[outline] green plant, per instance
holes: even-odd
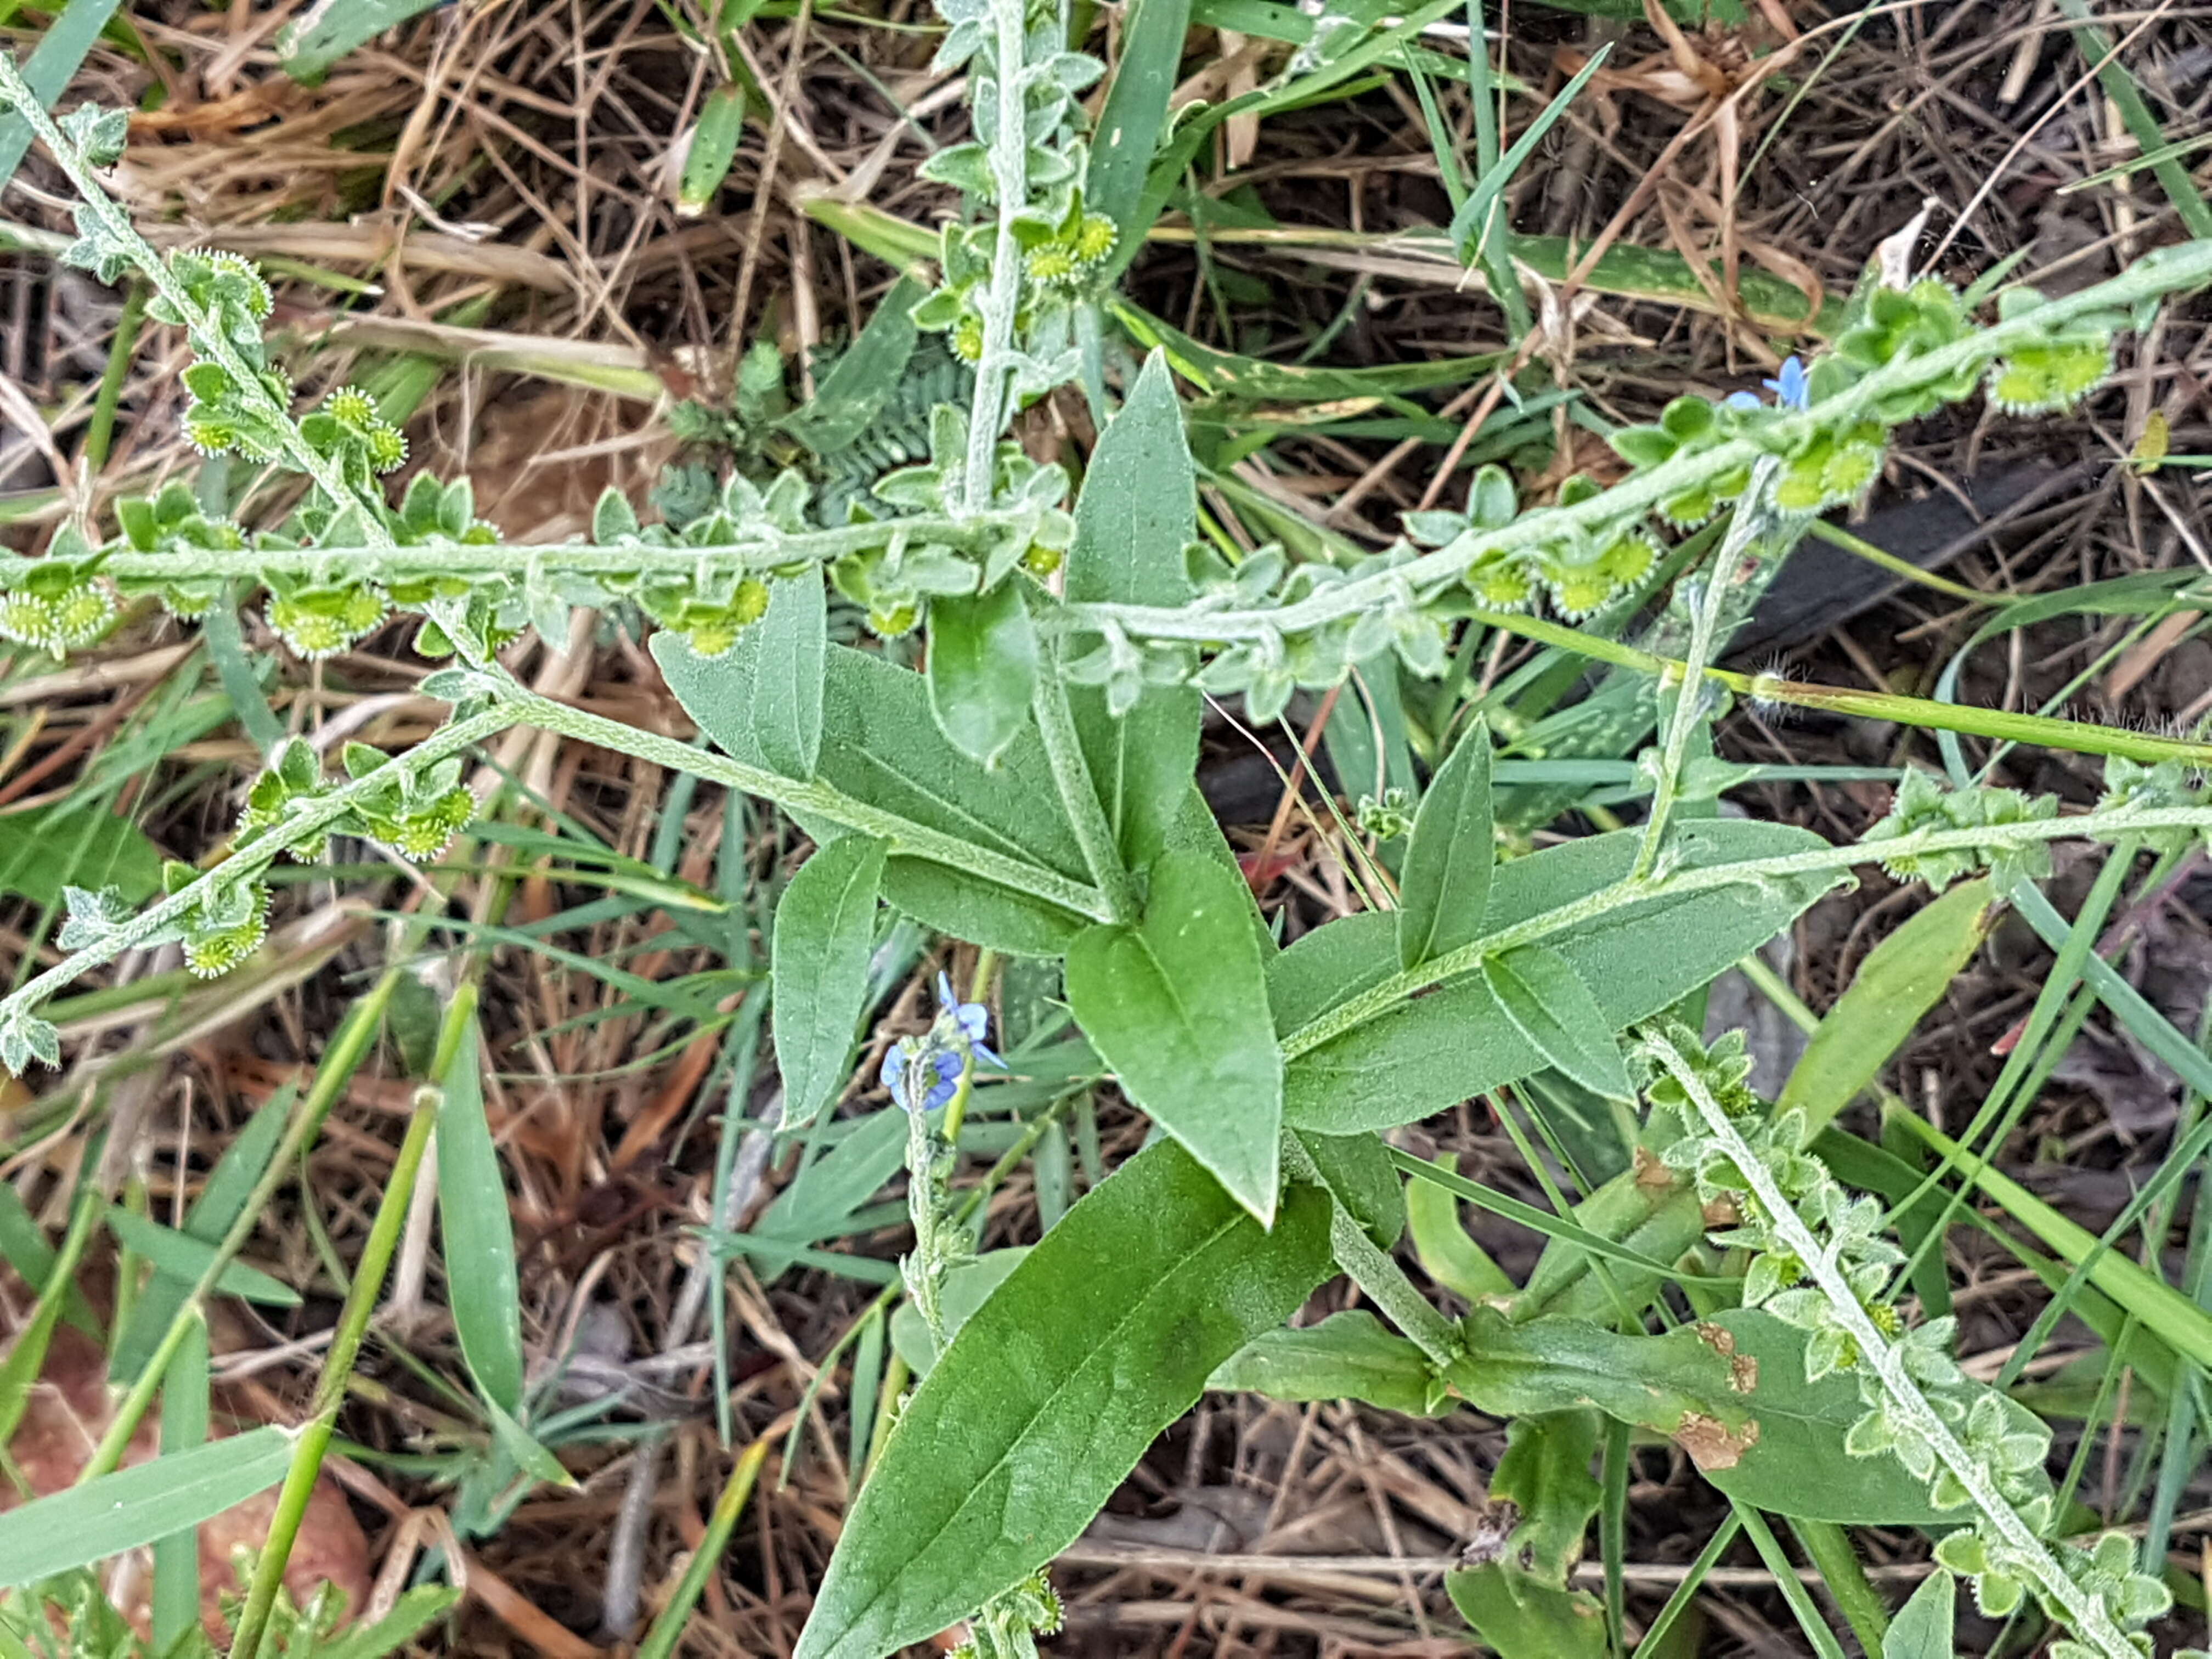
[[[0,1063],[59,1063],[54,994],[128,948],[175,941],[193,973],[221,974],[258,950],[279,860],[316,860],[341,836],[434,859],[480,811],[460,763],[487,737],[524,724],[577,738],[774,804],[817,843],[775,917],[771,969],[787,1132],[805,1130],[849,1076],[881,905],[1000,959],[1054,962],[1089,1061],[1164,1131],[1012,1263],[975,1257],[975,1212],[945,1190],[988,1038],[983,991],[942,987],[933,1022],[886,1057],[915,1239],[901,1281],[927,1340],[839,1542],[799,1650],[808,1659],[872,1659],[965,1620],[975,1655],[1024,1656],[1061,1615],[1043,1574],[1158,1436],[1210,1385],[1440,1412],[1459,1401],[1517,1423],[1495,1491],[1517,1520],[1451,1589],[1487,1640],[1618,1643],[1622,1620],[1566,1579],[1601,1494],[1588,1472],[1600,1443],[1619,1482],[1631,1429],[1681,1445],[1767,1550],[1766,1507],[1812,1528],[1874,1521],[1945,1528],[1937,1559],[2000,1614],[2033,1597],[2075,1654],[2136,1655],[2168,1592],[2118,1534],[2081,1544],[2044,1468],[2047,1431],[1999,1390],[1967,1384],[1948,1354],[1950,1326],[1899,1307],[1898,1213],[1839,1180],[1810,1120],[1752,1097],[1737,1050],[1706,1051],[1674,1022],[1685,1003],[1862,866],[2030,891],[2060,838],[2170,852],[2212,830],[2191,740],[1718,671],[1720,646],[1813,517],[1867,490],[1894,428],[1981,389],[2014,411],[2070,407],[2109,372],[2115,332],[2212,278],[2212,242],[2160,249],[2112,280],[2062,299],[2007,289],[1991,321],[1941,283],[1863,283],[1828,353],[1784,366],[1772,401],[1685,398],[1613,440],[1631,472],[1611,489],[1571,478],[1552,506],[1522,511],[1502,469],[1478,472],[1465,511],[1413,513],[1389,550],[1339,559],[1205,538],[1182,412],[1164,352],[1127,374],[1079,489],[1005,436],[1019,408],[1072,381],[1105,406],[1107,285],[1176,167],[1156,42],[1107,96],[1127,119],[1097,149],[1075,101],[1103,66],[1066,46],[1064,19],[1025,0],[945,0],[940,68],[970,75],[976,137],[929,163],[976,211],[936,240],[937,286],[898,289],[805,410],[784,410],[757,372],[726,417],[687,428],[735,458],[727,478],[685,483],[680,524],[647,524],[611,493],[584,543],[505,545],[475,518],[469,483],[416,474],[395,507],[380,485],[406,447],[372,396],[341,386],[301,415],[263,340],[268,289],[229,255],[154,251],[101,188],[121,117],[88,109],[51,121],[4,57],[0,87],[82,198],[73,264],[153,285],[148,315],[187,333],[192,441],[297,474],[305,491],[280,523],[234,524],[177,485],[0,568],[0,635],[58,654],[93,642],[147,599],[191,620],[256,584],[271,629],[305,658],[328,656],[404,612],[451,720],[404,756],[348,745],[335,776],[305,742],[274,747],[222,858],[169,870],[157,902],[71,885],[60,959],[0,1000]],[[1361,870],[1371,908],[1279,949],[1194,785],[1202,697],[1237,696],[1261,722],[1364,665],[1432,680],[1485,629],[1534,639],[1628,670],[1648,748],[1628,775],[1643,824],[1511,858],[1490,726],[1437,742],[1417,805],[1398,783],[1362,807],[1364,829],[1403,848]],[[241,1613],[239,1650],[256,1653],[276,1610],[287,1537],[314,1479],[434,1120],[447,1245],[501,1270],[455,1291],[456,1328],[502,1475],[565,1478],[526,1420],[511,1238],[477,1086],[472,991],[447,1004],[404,1146],[306,1428],[190,1450],[210,1504],[284,1477],[283,1508]],[[2107,797],[2090,812],[1905,772],[1892,816],[1858,844],[1692,811],[1721,788],[1705,740],[1727,691],[2108,755]],[[1474,1097],[1544,1079],[1619,1109],[1632,1167],[1549,1216],[1386,1150],[1380,1133]],[[714,751],[600,717],[524,688],[497,656],[526,628],[562,638],[572,607],[628,607],[658,626],[650,649]],[[1417,1201],[1416,1241],[1481,1291],[1465,1318],[1447,1318],[1397,1263],[1407,1176],[1541,1227],[1553,1244],[1527,1283],[1502,1291]],[[928,404],[927,456],[867,481],[837,468],[870,420],[904,407],[916,328],[944,333],[968,398]],[[204,1240],[82,1494],[161,1490],[160,1476],[110,1473],[240,1240]],[[1342,1271],[1380,1311],[1285,1329],[1317,1285]],[[334,1048],[335,1091],[399,992],[388,975]],[[1836,1513],[1810,1514],[1779,1486],[1785,1457],[1820,1459]],[[1656,651],[1614,636],[1669,577]],[[137,1544],[198,1518],[175,1504],[106,1545]],[[832,595],[870,635],[875,646],[832,643]],[[1807,1530],[1833,1573],[1856,1571],[1847,1544]],[[1469,201],[1477,234],[1502,183],[1491,168]],[[732,1476],[726,1538],[763,1452]],[[2177,1349],[2201,1332],[2161,1303]],[[330,1103],[321,1079],[291,1151]]]

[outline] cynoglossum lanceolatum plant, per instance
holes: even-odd
[[[2107,1544],[2069,1554],[2033,1479],[2042,1453],[1994,1395],[1960,1393],[1939,1323],[1912,1324],[1877,1291],[1891,1248],[1872,1216],[1778,1126],[1751,1124],[1723,1065],[1653,1023],[1867,863],[1935,878],[1976,868],[2030,880],[2052,841],[2197,836],[2212,820],[2189,774],[2200,745],[2055,721],[1874,697],[1868,710],[2116,756],[2106,801],[2067,818],[1992,791],[1932,792],[1907,773],[1893,818],[1856,847],[1779,825],[1686,817],[1685,783],[1717,688],[1817,702],[1810,690],[1712,668],[1735,605],[1816,514],[1869,489],[1894,427],[1981,388],[2009,411],[2069,407],[2106,374],[2114,331],[2212,277],[2212,245],[2166,248],[2079,295],[2002,294],[1992,321],[1941,283],[1865,283],[1832,351],[1785,364],[1764,397],[1685,398],[1614,439],[1628,474],[1524,511],[1503,471],[1478,474],[1464,512],[1410,514],[1401,543],[1342,566],[1203,542],[1181,412],[1164,357],[1128,377],[1079,490],[1003,435],[1023,404],[1079,375],[1104,398],[1097,294],[1123,229],[1085,201],[1095,173],[1077,97],[1098,75],[1050,7],[957,0],[939,64],[970,76],[975,136],[930,165],[974,210],[940,238],[940,283],[891,321],[938,329],[974,370],[969,403],[932,410],[928,459],[890,471],[825,527],[799,471],[732,478],[674,529],[608,497],[586,542],[505,545],[476,519],[467,483],[416,475],[394,505],[383,485],[405,447],[370,398],[341,387],[302,413],[262,337],[269,292],[241,261],[150,249],[100,188],[120,128],[98,111],[49,120],[0,58],[0,91],[29,118],[83,199],[73,259],[108,279],[139,270],[196,350],[186,427],[195,443],[299,473],[306,493],[279,525],[232,524],[176,486],[0,568],[0,633],[41,650],[90,645],[145,596],[187,619],[252,582],[273,632],[305,656],[329,656],[405,611],[453,718],[404,756],[349,747],[336,776],[304,742],[270,755],[226,854],[137,915],[107,894],[71,893],[64,958],[0,1003],[0,1057],[13,1070],[61,1054],[42,1001],[125,948],[173,938],[196,968],[217,972],[255,947],[270,864],[353,835],[428,859],[478,811],[459,763],[485,737],[529,723],[686,771],[778,805],[817,842],[775,923],[773,1021],[793,1127],[827,1107],[847,1070],[881,904],[998,954],[1064,958],[1065,997],[1097,1059],[1164,1133],[1079,1203],[957,1328],[939,1293],[975,1246],[941,1200],[958,1103],[989,1052],[984,1007],[945,988],[928,1034],[895,1048],[880,1079],[908,1121],[915,1244],[905,1278],[936,1351],[858,1498],[799,1650],[810,1659],[869,1659],[967,1620],[979,1653],[1021,1653],[1060,1613],[1039,1573],[1224,1364],[1281,1328],[1328,1274],[1346,1270],[1411,1340],[1422,1408],[1459,1396],[1506,1414],[1593,1410],[1704,1449],[1716,1479],[1757,1460],[1763,1385],[1709,1334],[1647,1331],[1655,1295],[1443,1318],[1395,1263],[1404,1197],[1379,1132],[1547,1071],[1626,1108],[1640,1096],[1619,1036],[1643,1027],[1661,1079],[1657,1164],[1735,1206],[1722,1243],[1753,1258],[1741,1281],[1696,1281],[1804,1326],[1803,1386],[1842,1369],[1866,1385],[1865,1411],[1832,1432],[1836,1457],[1887,1455],[1974,1530],[1944,1556],[1995,1604],[2031,1591],[2087,1652],[2130,1655],[2157,1600]],[[1438,675],[1457,629],[1518,631],[1654,675],[1663,706],[1644,825],[1498,862],[1486,727],[1443,745],[1422,798],[1372,815],[1403,838],[1375,908],[1279,949],[1193,785],[1202,694],[1236,695],[1261,720],[1362,665]],[[717,748],[696,748],[526,691],[500,664],[499,647],[529,628],[560,638],[573,606],[635,609],[672,688]],[[1675,582],[1680,659],[1576,624],[1648,594],[1677,533],[1711,522],[1702,559]],[[927,648],[832,643],[832,591],[880,638]],[[1676,1265],[1616,1244],[1616,1263],[1657,1285]]]

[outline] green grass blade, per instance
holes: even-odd
[[[49,25],[22,70],[23,76],[45,106],[52,108],[64,93],[118,8],[118,0],[70,0]],[[14,176],[32,140],[29,125],[19,113],[0,117],[0,185]]]
[[[506,1186],[485,1115],[482,1090],[478,1038],[471,1011],[464,1014],[460,1038],[441,1076],[444,1101],[437,1133],[438,1210],[444,1245],[448,1297],[458,1338],[469,1369],[486,1398],[511,1417],[520,1410],[525,1385],[518,1273]],[[473,1004],[473,994],[464,990],[462,998]]]
[[[279,1428],[267,1427],[156,1459],[21,1506],[0,1516],[0,1588],[17,1587],[94,1563],[192,1528],[276,1484],[285,1474],[295,1437]]]

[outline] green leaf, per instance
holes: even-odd
[[[477,1026],[468,1023],[441,1083],[443,1096],[437,1126],[438,1211],[444,1246],[448,1299],[463,1356],[485,1400],[510,1417],[520,1409],[525,1385],[518,1278],[507,1189],[483,1104]]]
[[[1066,955],[1066,985],[1069,1006],[1099,1055],[1117,1074],[1123,1091],[1182,1144],[1265,1224],[1275,1208],[1282,1103],[1282,1060],[1268,1026],[1264,965],[1245,917],[1249,897],[1242,883],[1202,852],[1164,853],[1154,866],[1146,915],[1139,924],[1094,926],[1078,939]]]
[[[1435,1182],[1415,1179],[1405,1189],[1408,1231],[1419,1265],[1432,1280],[1471,1303],[1490,1296],[1509,1297],[1518,1288],[1461,1224],[1456,1198]],[[1447,1153],[1432,1161],[1448,1173],[1457,1174],[1457,1154]]]
[[[1125,265],[1150,227],[1140,221],[1139,207],[1158,142],[1166,125],[1170,94],[1178,80],[1190,15],[1190,0],[1133,0],[1124,15],[1120,38],[1120,54],[1096,130],[1085,190],[1085,206],[1113,220],[1119,237],[1114,266]]]
[[[1182,549],[1196,534],[1195,481],[1180,406],[1164,356],[1155,350],[1095,448],[1076,507],[1076,534],[1066,567],[1065,595],[1070,602],[1181,606],[1192,597]],[[1120,719],[1108,708],[1108,688],[1070,687],[1068,696],[1085,760],[1126,867],[1141,872],[1172,839],[1196,763],[1201,713],[1200,695],[1194,687],[1147,685]]]
[[[289,27],[280,33],[277,43],[278,62],[285,72],[295,80],[312,84],[319,82],[337,60],[378,35],[430,9],[438,0],[347,0],[343,3],[318,9],[307,28]]]
[[[847,836],[816,850],[789,883],[776,908],[772,939],[772,1030],[784,1094],[781,1127],[787,1131],[808,1124],[836,1096],[848,1073],[855,1030],[866,1005],[878,890],[885,858],[884,842],[860,836]]]
[[[1589,1593],[1553,1588],[1510,1565],[1494,1562],[1445,1574],[1445,1585],[1454,1604],[1471,1628],[1503,1659],[1603,1659],[1608,1650],[1604,1609]]]
[[[1206,1384],[1210,1391],[1252,1392],[1291,1404],[1347,1399],[1413,1416],[1437,1417],[1457,1409],[1458,1403],[1439,1389],[1434,1370],[1415,1343],[1385,1328],[1374,1315],[1361,1310],[1334,1313],[1311,1327],[1279,1329],[1261,1334],[1221,1364]]]
[[[1629,1425],[1674,1437],[1709,1472],[1739,1458],[1756,1431],[1751,1429],[1746,1370],[1733,1364],[1718,1340],[1702,1330],[1681,1328],[1662,1335],[1624,1334],[1579,1320],[1544,1316],[1516,1325],[1495,1307],[1476,1307],[1463,1323],[1466,1354],[1446,1370],[1446,1379],[1455,1391],[1485,1415],[1503,1418],[1590,1407]]]
[[[1377,1248],[1387,1251],[1394,1248],[1406,1228],[1407,1206],[1404,1185],[1380,1137],[1371,1133],[1340,1137],[1301,1131],[1297,1136],[1332,1194],[1370,1237]]]
[[[1038,644],[1018,575],[1002,580],[994,590],[979,595],[937,597],[930,601],[927,681],[933,711],[945,738],[971,759],[990,767],[1027,724],[1038,665]]]
[[[1480,973],[1389,1005],[1376,1016],[1290,1061],[1285,1075],[1285,1121],[1335,1134],[1408,1123],[1542,1069],[1548,1060],[1515,1025]],[[1841,878],[1826,872],[1636,901],[1547,940],[1588,987],[1611,1032],[1668,1008],[1765,941]],[[1339,1002],[1387,979],[1398,969],[1395,916],[1370,912],[1317,927],[1268,963],[1268,992],[1279,1034],[1287,1036]],[[1569,842],[1497,868],[1483,932],[1486,936],[1617,884],[1632,868],[1640,831],[1628,830]],[[1827,846],[1817,835],[1787,826],[1730,820],[1685,823],[1671,842],[1686,870],[1808,852]]]
[[[24,80],[49,111],[62,97],[118,8],[120,0],[67,0],[40,33],[36,47],[21,66]],[[19,113],[10,112],[0,116],[0,185],[4,185],[15,173],[32,141],[29,123]]]
[[[400,1595],[391,1611],[372,1624],[349,1628],[314,1645],[315,1659],[380,1659],[394,1652],[453,1609],[465,1593],[459,1588],[444,1585],[422,1585]]]
[[[940,1291],[939,1307],[948,1343],[1029,1253],[1031,1247],[1019,1246],[992,1250],[946,1273]],[[917,1379],[926,1376],[935,1364],[939,1352],[926,1320],[910,1301],[902,1301],[890,1321],[892,1346]]]
[[[1955,1581],[1948,1571],[1938,1571],[1924,1579],[1893,1618],[1882,1644],[1881,1659],[1954,1659]]]
[[[95,891],[113,885],[134,905],[153,896],[161,887],[161,854],[133,823],[103,811],[64,802],[0,815],[0,894],[19,894],[42,903],[58,903],[65,884]]]
[[[1329,1199],[1313,1188],[1291,1187],[1273,1231],[1263,1231],[1173,1141],[1143,1151],[1074,1206],[974,1315],[905,1407],[844,1527],[794,1659],[875,1659],[935,1634],[1036,1570],[1077,1538],[1157,1435],[1194,1403],[1215,1367],[1261,1332],[1284,1322],[1329,1271]]]
[[[681,217],[697,217],[711,204],[727,176],[743,128],[745,112],[745,92],[740,85],[725,84],[715,88],[704,100],[691,133],[679,183],[677,210]]]
[[[1849,986],[1815,1030],[1776,1103],[1777,1114],[1800,1109],[1806,1114],[1808,1137],[1820,1132],[1876,1076],[1978,949],[1994,915],[1990,883],[1979,878],[1954,885],[1917,912],[1866,955]]]
[[[779,428],[822,458],[854,446],[874,422],[900,385],[916,343],[917,330],[910,313],[927,291],[910,277],[902,277],[878,303],[869,321],[817,385],[814,398],[776,423]]]
[[[110,1230],[125,1247],[144,1257],[159,1273],[187,1286],[196,1282],[217,1254],[211,1244],[117,1206],[111,1206],[106,1218]],[[302,1299],[297,1291],[261,1271],[236,1261],[225,1265],[215,1283],[218,1291],[272,1306],[300,1306]]]
[[[1556,1588],[1565,1588],[1567,1572],[1581,1556],[1588,1524],[1599,1508],[1602,1491],[1589,1469],[1599,1443],[1600,1423],[1595,1413],[1579,1410],[1527,1415],[1516,1419],[1508,1428],[1508,1446],[1490,1482],[1491,1499],[1511,1501],[1522,1516],[1510,1539],[1516,1564]]]
[[[1893,1455],[1854,1456],[1845,1449],[1845,1434],[1867,1409],[1851,1376],[1834,1371],[1814,1383],[1805,1379],[1805,1334],[1761,1310],[1736,1309],[1717,1313],[1712,1324],[1729,1334],[1735,1356],[1755,1367],[1756,1382],[1743,1399],[1759,1431],[1731,1468],[1707,1470],[1707,1480],[1737,1501],[1795,1519],[1869,1525],[1936,1524],[1957,1516],[1931,1504],[1925,1483],[1916,1480]]]
[[[1611,1023],[1578,974],[1555,949],[1532,944],[1482,961],[1486,988],[1519,1032],[1551,1065],[1588,1090],[1613,1099],[1632,1099],[1633,1094]]]
[[[11,1267],[34,1296],[43,1292],[58,1256],[15,1187],[0,1182],[0,1258]],[[97,1340],[100,1340],[104,1332],[80,1285],[73,1284],[64,1292],[63,1319]]]
[[[856,649],[829,648],[823,664],[819,780],[845,795],[912,823],[1087,884],[1088,872],[1060,803],[1040,738],[1027,729],[1004,751],[996,768],[986,769],[954,748],[937,726],[923,677]],[[701,659],[668,630],[655,634],[650,646],[672,690],[710,738],[733,757],[751,765],[768,765],[748,706],[758,664],[747,647],[757,628],[747,630],[723,659]],[[886,870],[884,897],[901,907],[900,858],[895,851]],[[835,839],[835,827],[802,811],[793,815],[820,842]]]
[[[1014,957],[1057,957],[1064,955],[1085,924],[1055,906],[1027,897],[998,884],[917,857],[892,857],[886,865],[882,884],[884,902],[933,930]]]
[[[1399,965],[1408,969],[1480,938],[1485,925],[1495,857],[1491,792],[1492,749],[1486,725],[1478,720],[1463,736],[1420,800],[1406,855],[1396,924]]]
[[[811,570],[801,576],[772,580],[767,612],[746,632],[756,638],[757,670],[747,712],[764,764],[784,775],[800,779],[814,776],[823,739],[824,655],[826,648],[826,594],[821,577]]]
[[[291,1461],[294,1436],[276,1427],[264,1427],[143,1463],[0,1513],[0,1588],[15,1588],[125,1553],[210,1520],[283,1480]]]

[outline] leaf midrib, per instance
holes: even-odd
[[[907,1559],[907,1565],[921,1559],[959,1522],[992,1479],[1006,1465],[1035,1427],[1098,1356],[1113,1347],[1120,1337],[1156,1299],[1248,1217],[1240,1210],[1233,1212],[1164,1276],[1155,1280],[1131,1308],[1080,1360],[1024,1419],[996,1460],[974,1480],[966,1497]],[[824,1651],[824,1659],[832,1659],[847,1638],[897,1583],[908,1567],[902,1565],[847,1620],[833,1646]],[[901,1417],[902,1428],[914,1420],[910,1413]],[[966,1329],[975,1328],[972,1318]]]

